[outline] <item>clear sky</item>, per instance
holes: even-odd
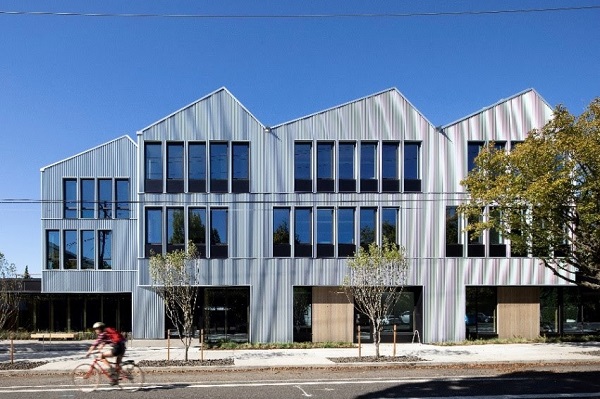
[[[600,96],[600,0],[506,0],[502,1],[364,0],[243,1],[239,0],[153,0],[51,1],[0,0],[0,252],[22,272],[27,264],[31,274],[41,273],[40,168],[127,134],[135,140],[135,132],[224,85],[265,125],[275,125],[396,86],[434,125],[447,124],[526,89],[535,88],[550,105],[564,104],[572,113],[580,114],[593,98]],[[577,10],[483,13],[479,11],[508,11],[591,6],[598,8]],[[193,15],[197,17],[124,17],[115,14]],[[100,14],[104,16],[67,16],[31,14],[44,11],[57,13]]]

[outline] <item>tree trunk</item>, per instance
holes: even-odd
[[[373,339],[375,346],[375,355],[377,358],[380,357],[380,332],[378,327],[379,327],[378,323],[374,322],[372,327],[373,333]]]

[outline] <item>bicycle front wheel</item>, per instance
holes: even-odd
[[[119,378],[119,384],[122,389],[133,391],[137,391],[143,387],[145,380],[145,376],[143,371],[138,365],[134,364],[126,364],[122,366]]]
[[[80,364],[73,370],[72,375],[72,382],[80,391],[85,392],[92,392],[98,387],[100,379],[100,375],[98,370],[94,367],[89,364]]]

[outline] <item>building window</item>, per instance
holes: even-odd
[[[376,234],[377,212],[376,208],[360,208],[360,245],[363,249],[367,249],[370,244],[376,242]]]
[[[112,193],[112,179],[98,179],[98,219],[112,219],[112,206],[113,202]]]
[[[476,235],[474,232],[469,230],[467,234],[468,238],[466,239],[468,240],[467,251],[468,257],[485,257],[485,245],[483,239],[483,233]],[[469,225],[472,225],[481,221],[482,219],[481,215],[479,216],[470,216],[468,222]]]
[[[360,188],[361,192],[378,192],[377,167],[377,143],[373,142],[365,142],[361,143],[360,174],[361,183]]]
[[[162,149],[162,144],[158,143],[146,142],[145,147],[145,192],[152,193],[163,193],[163,172]]]
[[[294,257],[312,257],[312,208],[295,208],[294,227]]]
[[[211,209],[210,212],[211,217],[210,221],[211,225],[210,232],[211,230],[210,239],[210,258],[228,258],[228,213],[227,209]]]
[[[356,148],[356,143],[352,142],[343,142],[338,144],[338,192],[356,192],[355,160]]]
[[[460,239],[460,228],[459,219],[456,206],[450,206],[446,208],[446,219],[445,223],[446,237],[446,257],[463,257],[463,246]]]
[[[145,249],[145,256],[148,258],[155,254],[162,254],[162,245],[163,241],[162,236],[162,209],[158,208],[146,208],[146,216],[145,220],[146,224]]]
[[[404,192],[421,192],[422,190],[420,160],[421,144],[417,142],[405,142],[404,145]]]
[[[399,143],[394,143],[386,142],[382,144],[382,192],[399,192],[399,170],[398,157]]]
[[[202,142],[196,143],[189,143],[188,150],[188,192],[206,192],[206,144]]]
[[[481,141],[477,141],[475,142],[468,142],[467,155],[467,171],[469,172],[475,168],[475,158],[477,157],[484,146],[485,143]]]
[[[311,165],[312,155],[312,143],[308,142],[296,142],[294,149],[294,183],[295,185],[294,190],[297,192],[312,192],[312,169]]]
[[[497,287],[466,287],[466,304],[465,313],[466,333],[468,339],[475,339],[482,336],[495,336],[497,323],[496,321],[497,295]]]
[[[177,142],[171,142],[167,144],[167,193],[180,193],[184,192],[184,144]]]
[[[316,229],[317,247],[317,258],[327,258],[335,256],[333,234],[333,208],[318,208],[317,211]]]
[[[64,269],[77,269],[78,265],[78,238],[76,230],[65,230],[63,233],[64,237],[64,241],[63,264]]]
[[[116,209],[115,216],[118,219],[128,219],[130,216],[130,189],[129,180],[125,179],[117,179],[115,182]]]
[[[98,269],[112,269],[112,232],[108,230],[99,230],[98,233]]]
[[[199,258],[206,258],[206,208],[190,208],[188,218],[188,239],[196,246]]]
[[[510,144],[510,151],[512,151],[517,148],[517,146],[523,143],[523,141],[511,141]]]
[[[167,252],[172,252],[176,250],[185,250],[185,231],[184,208],[167,208]]]
[[[95,208],[95,184],[93,179],[81,179],[80,184],[81,194],[80,192],[81,200],[81,218],[94,218]]]
[[[382,244],[386,242],[396,244],[398,243],[397,237],[398,221],[398,215],[399,213],[398,208],[383,208],[382,211],[381,239]]]
[[[497,229],[491,228],[489,231],[489,257],[507,257],[506,245],[503,238],[501,234]],[[490,208],[489,213],[489,218],[492,220],[499,220],[500,216],[500,211],[496,208]]]
[[[273,208],[273,257],[291,257],[290,231],[290,208]]]
[[[77,218],[77,179],[65,179],[63,182],[63,188],[64,218]]]
[[[319,142],[317,145],[317,192],[334,192],[334,177],[333,173],[334,165],[334,160],[333,156],[334,152],[334,144],[330,142]]]
[[[210,191],[213,192],[222,192],[220,193],[228,192],[228,177],[229,173],[228,166],[228,143],[210,143]]]
[[[351,257],[355,255],[356,251],[355,222],[355,208],[339,208],[338,211],[337,227],[338,247],[338,257]]]
[[[95,269],[95,235],[93,230],[81,230],[81,269]]]
[[[232,192],[237,193],[250,193],[249,180],[250,156],[250,150],[249,143],[232,143]]]
[[[48,230],[46,233],[46,269],[50,270],[59,269],[60,267],[60,255],[61,251],[60,242],[60,232],[57,230]]]

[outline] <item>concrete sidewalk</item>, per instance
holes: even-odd
[[[522,344],[492,344],[453,346],[442,346],[422,344],[397,344],[395,348],[395,356],[415,356],[423,360],[411,363],[411,367],[458,364],[477,364],[514,363],[555,363],[574,362],[587,364],[594,363],[600,364],[600,342],[591,343],[568,343],[550,344],[544,343]],[[336,363],[330,358],[343,357],[357,357],[359,353],[356,348],[288,349],[256,350],[203,350],[203,360],[232,358],[235,366],[198,366],[199,369],[211,367],[215,368],[314,367],[346,367],[366,364],[364,362],[346,363]],[[90,361],[83,356],[91,341],[40,343],[36,341],[19,341],[15,346],[14,361],[46,361],[48,363],[31,370],[38,371],[68,372],[78,364]],[[184,360],[184,350],[180,341],[170,341],[171,348],[167,348],[167,340],[135,340],[128,343],[126,358],[136,360]],[[189,352],[189,360],[199,360],[201,356],[199,345],[194,343]],[[0,362],[7,361],[8,341],[0,341]],[[362,344],[361,356],[374,356],[374,344]],[[381,354],[387,356],[394,355],[394,344],[381,344]],[[376,363],[382,366],[391,363]]]

